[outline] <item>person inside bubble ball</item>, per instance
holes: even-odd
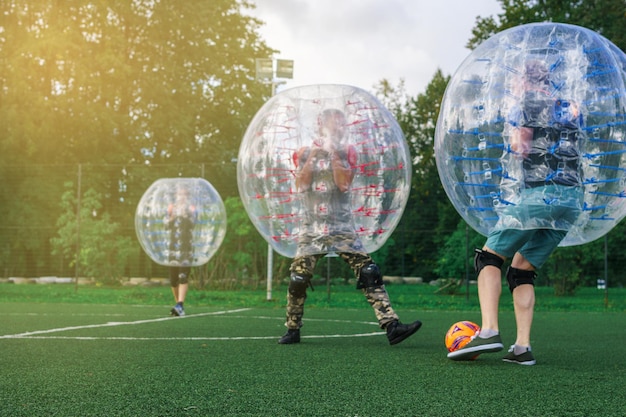
[[[579,142],[583,137],[583,119],[577,104],[554,96],[548,66],[542,61],[533,59],[526,62],[519,103],[511,112],[508,122],[510,130],[510,150],[514,161],[521,162],[521,191],[520,199],[504,208],[494,229],[490,232],[483,249],[476,249],[474,263],[478,278],[478,289],[482,320],[481,332],[464,348],[449,353],[448,357],[454,360],[472,360],[481,353],[496,352],[503,349],[498,320],[498,306],[501,293],[501,269],[505,261],[512,256],[512,261],[506,272],[506,278],[513,300],[517,331],[515,342],[504,357],[503,361],[524,365],[533,365],[537,362],[531,350],[530,337],[535,301],[534,281],[536,277],[536,270],[541,267],[563,239],[580,214],[582,203],[582,187]]]
[[[188,281],[191,270],[191,265],[193,258],[193,231],[197,218],[197,209],[190,201],[189,190],[183,186],[179,186],[176,191],[175,201],[168,205],[165,221],[165,225],[169,232],[169,241],[168,254],[171,289],[175,300],[175,304],[170,313],[175,316],[185,316],[184,303],[188,289]]]
[[[310,146],[300,148],[294,154],[296,190],[302,195],[304,211],[298,239],[298,247],[290,268],[290,279],[288,288],[286,322],[287,331],[277,342],[283,344],[299,343],[307,289],[312,286],[311,281],[317,261],[328,253],[334,252],[350,265],[357,279],[357,289],[361,289],[367,300],[373,308],[380,327],[385,330],[391,346],[401,342],[416,332],[422,326],[420,321],[402,325],[392,306],[378,267],[364,249],[352,227],[349,190],[355,174],[357,159],[356,149],[347,143],[347,122],[344,113],[337,109],[326,109],[318,117],[319,135]]]

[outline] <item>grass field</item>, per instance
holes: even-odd
[[[481,322],[476,297],[438,295],[428,286],[388,286],[393,302],[403,321],[422,320],[425,324],[415,336],[392,348],[376,325],[372,311],[354,288],[333,288],[330,296],[323,287],[309,294],[301,344],[286,346],[275,343],[284,330],[284,288],[275,292],[275,300],[265,301],[265,290],[228,292],[192,290],[188,297],[186,318],[167,317],[171,295],[168,288],[108,288],[80,287],[76,292],[72,285],[24,285],[0,284],[0,416],[625,416],[626,358],[626,290],[611,289],[607,309],[601,291],[585,288],[575,297],[557,298],[550,295],[551,289],[538,288],[538,305],[533,332],[533,346],[538,365],[527,367],[501,362],[502,353],[483,355],[473,362],[456,363],[447,359],[442,337],[453,322],[463,319]],[[508,294],[503,295],[501,327],[504,343],[514,342],[514,320]]]

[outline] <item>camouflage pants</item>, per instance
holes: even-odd
[[[383,284],[379,286],[365,288],[362,290],[368,302],[373,308],[380,327],[385,328],[388,323],[398,320],[398,316],[393,309],[387,292]],[[303,326],[302,319],[304,312],[304,306],[306,298],[306,291],[302,297],[295,296],[288,292],[287,299],[287,310],[285,326],[291,329],[297,329]],[[290,272],[305,277],[312,277],[317,261],[325,254],[318,254],[296,257],[293,261],[290,268]],[[347,263],[353,271],[358,281],[361,268],[374,262],[369,255],[360,253],[349,253],[341,252],[337,254]]]

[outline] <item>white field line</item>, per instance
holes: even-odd
[[[172,338],[160,337],[147,338],[141,337],[89,337],[79,336],[75,337],[65,336],[21,336],[12,338],[27,339],[42,339],[81,340],[117,340],[140,341],[225,341],[248,340],[271,340],[278,339],[280,336],[262,336],[228,337],[170,337]],[[301,338],[306,339],[344,338],[353,337],[365,337],[385,335],[381,332],[374,332],[372,333],[348,334],[320,335],[313,335],[301,336]],[[6,336],[1,336],[0,338],[10,338]]]
[[[84,317],[121,317],[126,316],[126,314],[118,313],[30,313],[7,313],[2,316],[38,316],[47,317],[54,316],[56,317],[61,316]]]
[[[68,327],[28,332],[11,335],[1,335],[0,339],[51,339],[74,340],[121,340],[144,341],[150,340],[171,341],[178,341],[182,340],[193,341],[222,341],[245,340],[270,340],[275,339],[279,336],[257,336],[235,337],[153,337],[149,338],[141,337],[114,337],[66,336],[43,336],[41,335],[66,331],[129,325],[134,325],[190,318],[237,313],[252,310],[249,308],[232,310],[194,314],[181,317],[165,317],[153,319],[128,322],[109,322],[101,324]],[[346,334],[322,335],[305,335],[301,338],[310,339],[340,338],[353,337],[366,337],[384,335],[384,332],[372,332],[370,333]],[[283,318],[279,318],[266,316],[227,316],[233,318],[283,320]],[[356,321],[344,320],[339,320],[317,319],[310,318],[306,321],[313,321],[343,323],[354,323]],[[356,323],[378,326],[377,322],[368,322],[365,321]]]
[[[219,315],[231,313],[236,313],[250,310],[250,308],[244,308],[235,310],[212,312],[189,315],[182,317],[165,317],[153,319],[128,322],[110,322],[99,324],[67,327],[29,332],[22,333],[11,335],[4,335],[0,336],[0,339],[15,338],[25,338],[37,335],[66,331],[88,329],[94,328],[109,327],[129,325],[134,325],[174,320],[178,320],[188,318],[192,318],[213,315]]]
[[[337,319],[319,319],[306,317],[308,318],[304,319],[308,322],[312,322],[314,321],[318,322],[333,323],[342,323],[359,324],[370,325],[378,327],[378,322],[366,321],[343,320]],[[273,320],[283,320],[284,322],[284,317],[259,316],[228,316],[228,318],[245,318],[249,319],[252,318],[256,319]]]

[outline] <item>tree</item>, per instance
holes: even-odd
[[[170,0],[155,2],[142,1],[105,3],[83,0],[62,6],[50,0],[35,3],[7,0],[3,8],[4,42],[0,43],[4,64],[0,74],[2,86],[3,152],[30,156],[32,162],[158,162],[166,160],[178,162],[219,161],[235,156],[241,131],[252,110],[262,103],[262,86],[254,81],[254,58],[268,56],[273,52],[258,37],[256,31],[260,22],[241,13],[239,9],[252,7],[249,3],[232,0],[181,2]]]
[[[475,26],[472,30],[472,35],[467,44],[468,48],[473,49],[492,35],[501,31],[518,25],[536,22],[550,21],[573,24],[594,30],[613,42],[622,50],[626,50],[626,34],[623,29],[626,22],[626,12],[623,0],[596,0],[574,1],[552,0],[498,0],[502,7],[503,12],[499,14],[497,19],[492,16],[482,17],[477,17]]]
[[[61,191],[43,204],[32,204],[26,199],[10,198],[22,195],[45,195],[49,188],[62,189],[62,182],[51,187],[49,181],[33,181],[32,172],[64,166],[67,171],[75,171],[78,164],[91,168],[88,185],[102,196],[102,209],[123,225],[127,223],[147,186],[159,176],[180,175],[190,163],[203,164],[203,171],[193,175],[209,177],[222,196],[237,194],[232,162],[248,122],[270,92],[267,87],[255,81],[255,58],[271,56],[273,52],[258,35],[259,21],[245,14],[245,10],[255,6],[247,0],[152,1],[144,0],[102,2],[85,0],[62,3],[55,1],[0,0],[0,172],[2,197],[0,203],[0,235],[2,260],[31,265],[29,251],[45,252],[47,248],[35,246],[25,228],[15,229],[27,211],[38,223],[54,225],[59,215],[57,203],[61,198]],[[54,235],[54,231],[42,230],[45,243]],[[126,170],[133,165],[144,165],[144,170]],[[121,232],[133,238],[133,230],[123,228]],[[178,167],[167,173],[163,164]],[[97,169],[105,164],[116,169]]]
[[[446,236],[456,229],[459,218],[447,197],[441,185],[434,157],[434,136],[440,103],[449,79],[438,70],[424,92],[414,98],[406,97],[402,82],[396,89],[384,80],[377,86],[377,93],[399,122],[410,148],[413,167],[411,191],[404,215],[394,233],[394,240],[403,250],[390,251],[387,259],[386,273],[420,276],[428,280],[435,278],[434,273],[437,249],[445,240]],[[404,264],[405,270],[399,270]]]
[[[68,190],[63,194],[62,201],[63,213],[57,221],[58,235],[51,239],[53,254],[60,254],[65,258],[70,260],[70,266],[77,266],[80,276],[97,277],[112,282],[122,277],[127,261],[133,250],[133,243],[130,238],[120,236],[120,225],[112,221],[109,213],[101,213],[102,206],[101,202],[102,196],[92,189],[86,191],[81,200],[78,222],[76,209],[78,205],[72,183],[66,184]]]
[[[245,283],[255,286],[266,277],[267,265],[267,243],[257,231],[245,210],[240,197],[229,197],[224,201],[227,214],[228,224],[226,236],[215,256],[209,262],[202,272],[203,282],[214,286],[230,288]]]
[[[438,251],[437,264],[435,271],[438,277],[444,278],[465,279],[469,268],[470,280],[475,278],[473,262],[474,254],[474,248],[482,247],[484,243],[485,238],[474,230],[464,221],[460,221],[457,226],[456,230],[450,234]]]

